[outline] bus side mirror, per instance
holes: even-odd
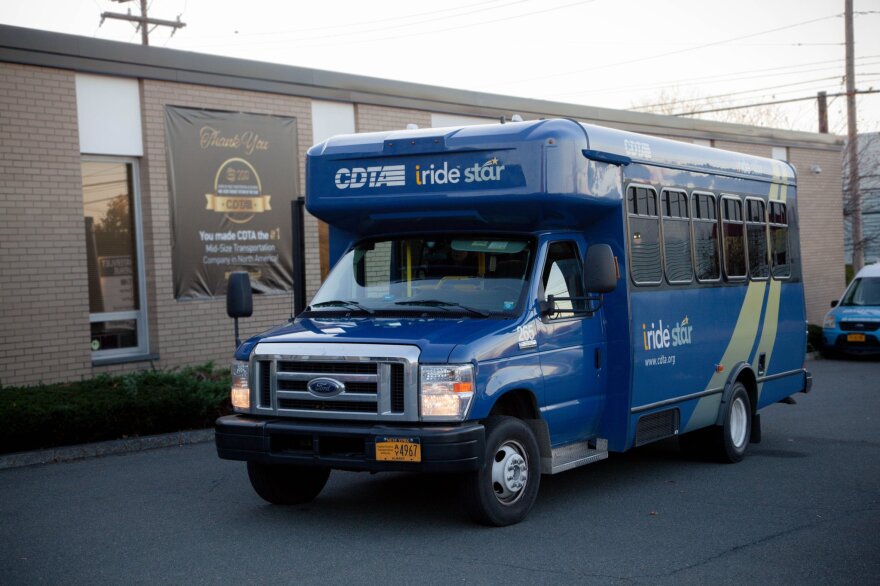
[[[227,312],[228,316],[234,319],[234,325],[235,347],[237,348],[242,344],[239,335],[239,328],[238,319],[242,317],[250,317],[253,311],[252,294],[249,273],[238,271],[230,274],[227,286],[226,303],[227,301]]]
[[[833,300],[832,302],[831,300],[830,306],[831,308],[835,308],[838,305],[839,301],[837,300]]]
[[[606,244],[591,244],[588,249],[585,258],[584,277],[585,291],[600,293],[607,293],[612,291],[616,288],[618,277],[618,272],[615,259],[611,247]]]
[[[232,318],[251,317],[253,310],[252,293],[249,276],[248,272],[238,271],[230,274],[227,289],[226,299],[228,316]]]

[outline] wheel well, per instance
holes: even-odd
[[[502,415],[506,415],[516,417],[523,420],[536,419],[540,417],[535,398],[531,392],[522,389],[510,391],[498,398],[492,408],[489,416]]]
[[[737,382],[742,383],[746,389],[751,405],[752,414],[757,413],[757,383],[754,372],[749,368],[744,368],[737,378]]]

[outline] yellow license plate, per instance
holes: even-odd
[[[850,342],[865,342],[867,337],[863,334],[848,334],[847,337],[847,341]]]
[[[376,448],[376,461],[407,462],[421,462],[420,438],[378,437],[375,444]]]

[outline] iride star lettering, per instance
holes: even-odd
[[[424,170],[421,165],[415,165],[416,185],[434,185],[455,184],[461,182],[462,174],[460,167],[449,168],[448,162],[444,162],[441,168],[431,164]],[[481,165],[477,163],[470,167],[466,167],[463,174],[464,178],[463,182],[467,184],[475,182],[492,181],[499,181],[505,166],[498,164],[498,159],[494,158]]]
[[[688,345],[692,343],[692,331],[693,327],[689,325],[689,318],[686,316],[681,322],[677,322],[673,328],[665,327],[664,329],[662,318],[659,322],[659,326],[655,329],[655,324],[652,322],[649,330],[644,322],[642,325],[644,350],[649,350],[660,349]]]

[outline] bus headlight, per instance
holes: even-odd
[[[233,407],[235,411],[249,411],[250,407],[249,368],[248,362],[241,361],[237,361],[232,364],[231,372],[232,376],[231,401]]]
[[[466,365],[420,366],[420,412],[422,420],[450,420],[461,421],[466,416],[474,394],[474,372],[473,365]]]

